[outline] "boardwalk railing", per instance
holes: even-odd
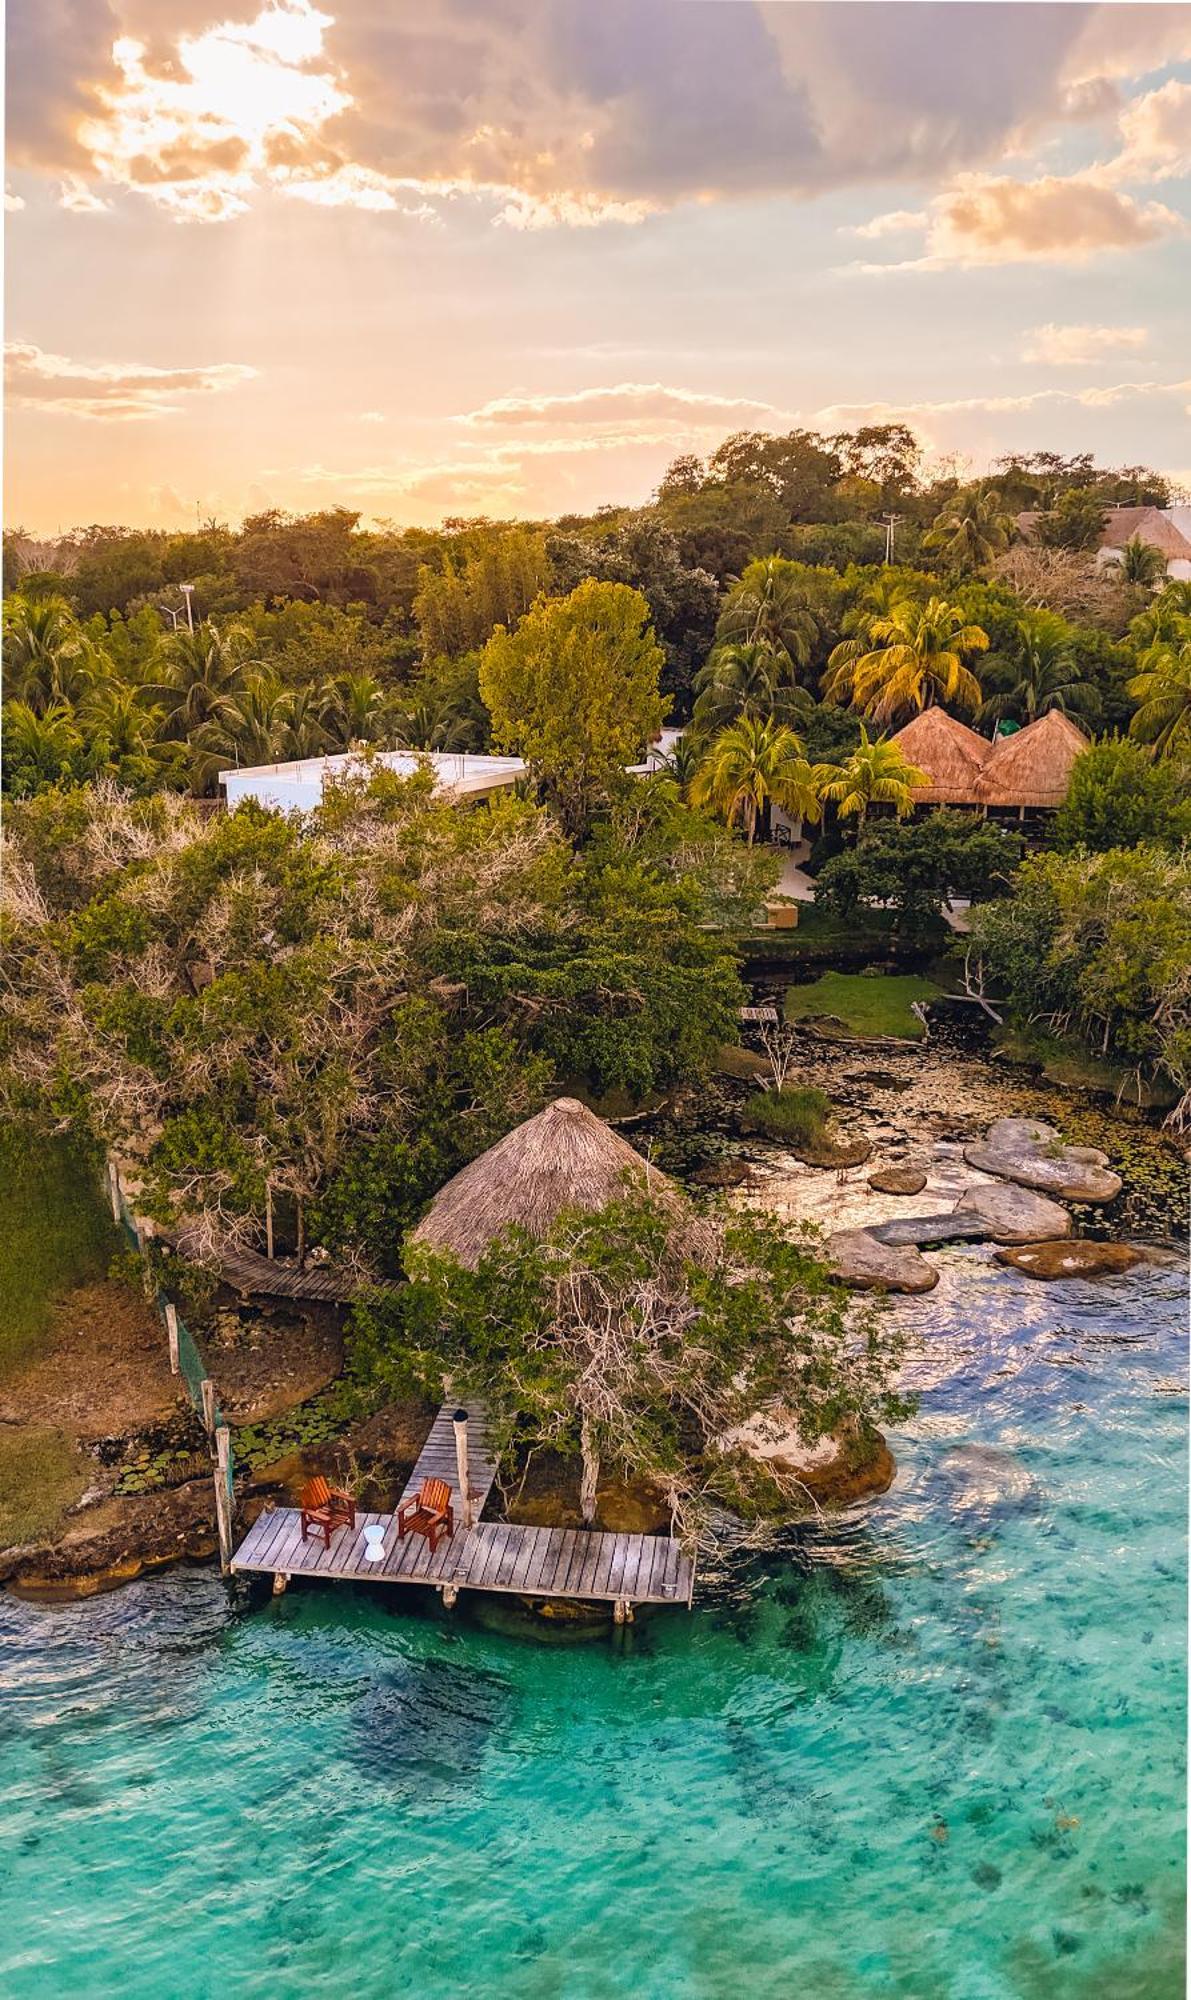
[[[215,1467],[215,1498],[221,1565],[226,1573],[230,1567],[234,1505],[234,1458],[228,1426],[218,1404],[214,1381],[208,1374],[197,1342],[172,1303],[166,1299],[152,1274],[147,1248],[153,1237],[152,1225],[137,1215],[129,1202],[115,1160],[108,1159],[108,1181],[113,1217],[143,1258],[146,1294],[159,1312],[167,1336],[171,1371],[181,1377],[191,1404],[203,1424]]]

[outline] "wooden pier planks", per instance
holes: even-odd
[[[357,1516],[356,1530],[340,1529],[327,1550],[319,1537],[302,1542],[298,1509],[277,1509],[260,1516],[233,1555],[232,1570],[392,1583],[446,1585],[521,1595],[579,1598],[588,1600],[675,1603],[688,1603],[693,1582],[693,1563],[670,1538],[482,1522],[470,1531],[459,1531],[432,1554],[424,1538],[397,1539],[393,1515],[368,1513]],[[366,1563],[363,1528],[375,1523],[386,1527],[384,1562]]]
[[[397,1537],[395,1514],[358,1512],[355,1530],[340,1528],[326,1548],[320,1536],[302,1540],[300,1510],[282,1507],[260,1515],[233,1555],[233,1571],[478,1589],[529,1596],[641,1603],[690,1603],[694,1579],[694,1563],[670,1537],[526,1526],[478,1519],[496,1478],[497,1466],[487,1447],[485,1411],[475,1404],[469,1405],[468,1476],[475,1526],[465,1530],[458,1516],[458,1481],[452,1404],[437,1413],[401,1499],[415,1496],[424,1478],[443,1478],[451,1486],[457,1509],[456,1532],[432,1552],[425,1537]],[[365,1527],[384,1526],[383,1561],[365,1561]]]

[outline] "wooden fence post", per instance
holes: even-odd
[[[232,1551],[232,1524],[228,1474],[230,1458],[230,1440],[227,1426],[221,1423],[215,1431],[216,1463],[214,1472],[217,1530],[218,1534],[221,1572],[226,1575],[230,1566]]]
[[[460,1521],[463,1529],[470,1529],[472,1525],[471,1500],[469,1485],[468,1412],[460,1407],[454,1413],[453,1418],[460,1503]]]
[[[164,1315],[169,1345],[169,1355],[171,1374],[178,1375],[180,1369],[177,1310],[171,1302],[165,1302],[164,1307]]]
[[[121,1205],[119,1172],[115,1159],[109,1156],[108,1161],[108,1189],[114,1223],[119,1223],[121,1219]]]
[[[204,1376],[201,1385],[202,1420],[207,1436],[209,1446],[214,1446],[216,1429],[216,1403],[215,1386],[210,1377]]]

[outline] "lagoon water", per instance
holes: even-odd
[[[299,1589],[265,1603],[203,1571],[175,1572],[66,1609],[0,1602],[0,1991],[9,1999],[224,2000],[224,1996],[536,2000],[796,2000],[1075,2000],[1171,2000],[1181,1994],[1186,1600],[1186,1285],[1181,1270],[1148,1266],[1120,1280],[1043,1286],[990,1262],[986,1251],[952,1250],[936,1293],[898,1305],[921,1336],[913,1367],[923,1405],[894,1443],[900,1472],[891,1494],[851,1516],[707,1563],[693,1615],[661,1614],[635,1627],[630,1646],[545,1644],[381,1590]]]

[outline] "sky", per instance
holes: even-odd
[[[263,510],[349,506],[368,519],[430,525],[450,516],[537,517],[647,499],[670,460],[741,430],[841,429],[890,417],[911,422],[931,456],[977,476],[1005,451],[1040,448],[1153,465],[1191,485],[1191,346],[1186,339],[1191,157],[1191,6],[764,0],[195,0],[8,0],[6,215],[6,521],[44,535],[97,521],[174,528]]]

